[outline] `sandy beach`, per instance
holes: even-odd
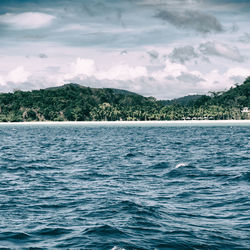
[[[197,126],[250,126],[250,120],[188,120],[190,121],[184,120],[177,120],[175,121],[68,121],[58,122],[54,121],[34,122],[0,122],[0,126],[19,125],[76,125],[97,126]]]

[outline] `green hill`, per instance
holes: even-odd
[[[187,96],[186,96],[170,100],[161,100],[160,102],[164,105],[173,105],[175,104],[186,105],[196,100],[197,100],[203,96],[201,95],[189,95]]]
[[[4,93],[0,94],[0,121],[6,122],[21,121],[81,121],[104,120],[169,120],[192,119],[250,119],[249,112],[242,112],[244,107],[250,107],[250,78],[247,78],[245,82],[225,92],[219,93],[214,93],[210,96],[202,95],[204,96],[188,96],[168,101],[158,101],[152,97],[144,97],[135,93],[124,90],[105,88],[91,88],[72,83],[61,86],[38,90],[28,91],[16,91],[13,93]]]
[[[58,87],[54,87],[45,89],[29,91],[16,91],[13,93],[4,93],[0,94],[0,121],[43,121],[47,120],[54,121],[67,121],[102,120],[141,119],[146,116],[146,120],[151,118],[147,114],[148,110],[153,108],[157,104],[154,98],[147,98],[137,94],[124,90],[113,89],[105,88],[101,89],[85,87],[77,84],[72,83]],[[138,113],[136,118],[132,116],[136,114],[135,109]]]
[[[242,85],[236,85],[236,87],[232,88],[229,90],[223,93],[219,94],[215,93],[211,99],[209,100],[208,104],[215,104],[220,105],[224,107],[236,107],[241,108],[246,107],[250,107],[250,77],[246,79]]]

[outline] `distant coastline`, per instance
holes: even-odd
[[[250,120],[176,120],[174,121],[46,121],[18,122],[0,122],[0,126],[3,125],[108,125],[106,126],[112,125],[110,126],[117,125],[170,125],[205,125],[203,126],[210,125],[241,125],[245,125],[250,126]]]
[[[207,121],[220,120],[250,120],[250,77],[241,84],[225,92],[218,93],[214,93],[210,96],[205,95],[199,96],[188,96],[173,100],[158,100],[153,97],[146,97],[120,89],[94,88],[85,87],[78,84],[72,83],[55,88],[27,91],[21,91],[17,90],[12,93],[0,93],[0,122],[39,122],[52,121],[56,122],[77,121],[157,121],[177,121],[181,120],[190,122],[204,120],[206,124]]]

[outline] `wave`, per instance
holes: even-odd
[[[125,201],[121,201],[114,206],[119,209],[128,214],[133,214],[138,216],[142,216],[145,218],[150,217],[159,218],[160,215],[158,211],[158,207],[150,206],[139,204],[135,202],[128,200],[123,200]]]
[[[249,185],[250,175],[247,156],[249,127],[236,127],[230,131],[225,127],[166,128],[162,127],[149,128],[107,127],[84,128],[79,126],[54,128],[37,126],[29,127],[22,126],[15,131],[6,128],[11,137],[3,136],[0,142],[0,212],[1,210],[0,248],[18,249],[22,248],[49,249],[103,249],[107,250],[152,249],[246,249],[249,245]],[[47,143],[48,148],[43,146]]]
[[[126,237],[127,234],[122,231],[119,229],[113,226],[107,225],[98,225],[100,226],[96,226],[88,228],[83,231],[83,235],[96,235],[103,236],[112,235],[112,237]]]
[[[55,236],[59,236],[71,233],[72,231],[71,229],[61,228],[55,228],[45,227],[47,228],[43,228],[36,231],[31,234],[39,236],[44,236],[48,237],[49,236],[53,237]]]
[[[187,167],[189,165],[186,163],[179,163],[173,168],[177,169],[181,167]]]
[[[163,161],[165,162],[160,162],[155,164],[151,166],[150,167],[150,168],[157,169],[166,169],[170,167],[170,163],[168,162],[167,162]]]
[[[131,158],[135,157],[142,156],[145,154],[139,151],[137,152],[130,152],[125,155],[125,158]]]
[[[233,176],[230,178],[228,178],[229,183],[234,182],[246,181],[249,182],[250,180],[250,172],[245,172],[241,173],[237,174],[239,175]]]
[[[26,240],[31,237],[29,234],[22,232],[3,232],[1,233],[0,234],[0,241],[13,241],[15,242],[21,240],[21,241]]]
[[[133,153],[128,153],[124,156],[127,158],[135,157],[137,155]]]
[[[115,247],[111,247],[113,248],[109,250],[127,250],[124,248],[122,248],[118,246],[113,246]]]
[[[195,166],[188,163],[180,163],[171,168],[170,170],[167,174],[167,176],[171,178],[184,177],[190,177],[188,178],[195,177],[200,177],[204,175],[204,172],[202,170]]]

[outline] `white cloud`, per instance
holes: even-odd
[[[149,71],[148,66],[130,62],[116,61],[117,65],[103,65],[99,60],[90,58],[78,58],[70,64],[68,68],[65,67],[50,71],[42,70],[34,71],[29,65],[19,66],[4,73],[1,73],[0,80],[1,91],[11,91],[15,88],[26,90],[44,88],[54,86],[59,86],[65,83],[73,82],[91,87],[105,87],[125,89],[147,96],[154,96],[159,99],[165,99],[174,98],[194,93],[203,94],[213,91],[218,91],[228,89],[236,83],[241,83],[250,73],[247,67],[236,67],[232,65],[231,68],[221,68],[215,69],[216,65],[203,71],[190,64],[184,65],[180,63],[172,63],[168,58],[162,66]],[[31,69],[32,74],[25,70],[25,68]]]
[[[71,64],[71,70],[69,74],[64,75],[63,80],[65,83],[70,81],[80,83],[84,85],[95,87],[109,87],[125,89],[145,95],[152,95],[158,98],[164,99],[169,98],[173,98],[193,93],[202,93],[204,94],[210,91],[216,91],[228,89],[237,82],[242,82],[238,79],[243,79],[250,74],[250,71],[243,68],[232,68],[223,72],[222,70],[213,69],[206,73],[203,73],[198,70],[192,70],[186,65],[179,63],[173,63],[168,58],[165,62],[165,66],[160,70],[155,70],[151,72],[148,72],[146,67],[142,66],[133,66],[126,64],[120,64],[110,67],[106,70],[102,68],[98,69],[94,60],[90,59],[78,58],[75,62]]]
[[[180,76],[182,72],[186,72],[187,71],[187,67],[181,64],[176,63],[172,63],[168,60],[167,59],[166,64],[164,71],[165,72],[167,76],[171,76],[175,77]]]
[[[4,85],[5,83],[4,79],[0,74],[0,86]]]
[[[0,76],[0,85],[3,86],[7,84],[8,82],[17,83],[22,83],[28,80],[28,79],[31,75],[31,73],[27,71],[25,71],[23,66],[19,66],[10,71],[8,73],[4,78],[4,76]]]
[[[202,78],[202,74],[198,71],[193,71],[188,69],[185,65],[177,63],[172,63],[168,58],[165,62],[165,69],[153,72],[152,73],[152,77],[154,77],[156,79],[161,80],[165,78],[177,78],[184,74],[182,73],[189,74],[190,77],[193,76],[196,78]]]
[[[100,80],[104,79],[113,80],[123,80],[121,81],[131,80],[142,77],[147,76],[147,70],[145,67],[139,66],[132,67],[126,64],[119,64],[121,65],[114,66],[109,69],[110,70],[105,71],[105,70],[97,72],[96,77],[96,78]]]
[[[236,67],[234,68],[228,69],[225,73],[226,78],[227,78],[235,83],[240,83],[244,81],[249,75],[250,77],[250,70],[245,68],[242,68]]]
[[[76,77],[84,78],[85,77],[89,77],[94,75],[96,71],[95,61],[91,59],[78,58],[77,57],[76,62],[71,63],[70,68],[70,73],[66,74],[64,78],[68,79]]]
[[[0,75],[0,86],[9,90],[13,88],[10,86],[17,86],[26,82],[28,82],[27,81],[31,75],[31,73],[25,70],[23,66],[19,66],[11,70],[4,75]]]
[[[83,79],[87,77],[94,77],[99,80],[120,80],[124,81],[134,79],[145,76],[147,76],[147,71],[145,67],[139,66],[132,67],[126,64],[120,64],[113,66],[112,66],[107,70],[103,70],[97,69],[96,65],[94,60],[90,59],[81,58],[77,58],[76,62],[71,63],[70,72],[66,74],[65,75],[65,79],[69,79],[77,77],[80,79]]]
[[[27,81],[28,77],[32,74],[30,72],[26,71],[25,71],[23,66],[19,66],[15,68],[16,69],[11,70],[7,76],[7,79],[5,80],[15,83],[21,83]]]
[[[205,82],[202,82],[199,87],[207,92],[210,91],[217,91],[226,90],[233,86],[234,84],[238,83],[242,83],[250,74],[250,70],[246,69],[247,68],[233,67],[235,68],[230,68],[224,72],[220,72],[217,70],[213,70],[203,75]]]
[[[44,27],[49,25],[55,18],[54,16],[48,14],[36,12],[25,12],[23,13],[17,14],[7,13],[3,15],[0,15],[0,23],[6,24],[18,29],[35,29]]]
[[[249,76],[250,76],[250,70],[248,69],[236,67],[234,68],[230,68],[232,69],[227,70],[226,75],[228,77],[235,77],[240,76],[245,78]]]

